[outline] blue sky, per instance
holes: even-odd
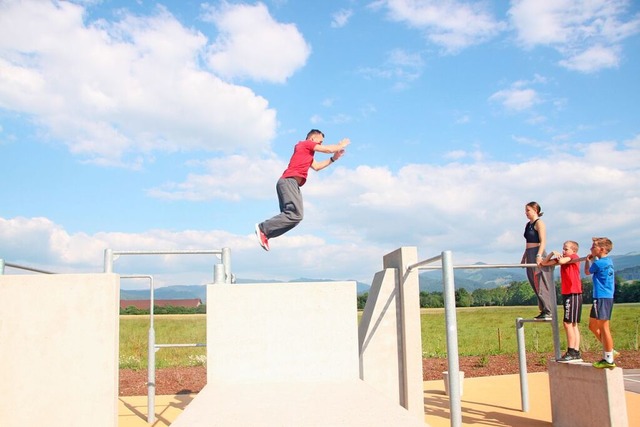
[[[231,249],[233,273],[242,278],[290,280],[301,277],[370,281],[382,264],[382,255],[402,246],[416,246],[421,260],[451,249],[454,262],[518,263],[523,251],[524,204],[535,199],[541,204],[549,233],[549,249],[560,249],[564,239],[578,240],[585,255],[594,235],[613,239],[615,255],[638,251],[640,198],[640,9],[636,1],[432,1],[426,0],[209,2],[85,1],[59,2],[6,0],[0,3],[0,145],[2,196],[0,207],[0,259],[59,272],[101,272],[104,250]],[[286,166],[294,145],[312,128],[322,129],[329,144],[348,136],[352,142],[343,158],[323,171],[313,172],[303,190],[306,218],[296,229],[270,242],[271,252],[263,252],[253,234],[253,225],[277,213],[275,182]],[[212,277],[212,258],[183,256],[116,261],[115,272],[153,274],[158,285],[208,283]]]

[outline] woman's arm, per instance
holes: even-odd
[[[544,253],[546,245],[546,227],[541,218],[536,221],[535,227],[538,233],[540,240],[540,244],[538,247],[538,251],[536,257],[536,262],[539,266],[542,261],[542,254]]]

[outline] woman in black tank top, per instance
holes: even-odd
[[[541,267],[542,260],[546,257],[545,245],[546,247],[546,227],[541,218],[543,214],[541,210],[540,205],[536,202],[529,202],[525,207],[525,214],[529,221],[525,225],[524,236],[526,241],[525,250],[522,257],[521,263],[532,264],[537,264],[538,268],[526,268],[527,276],[531,286],[538,299],[538,306],[541,313],[535,318],[541,320],[550,319],[552,311],[551,302],[551,292],[555,291],[553,279],[553,267]]]

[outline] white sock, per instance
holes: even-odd
[[[604,357],[607,362],[609,363],[613,363],[613,351],[609,352],[604,351]]]

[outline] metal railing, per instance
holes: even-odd
[[[111,249],[105,249],[104,256],[104,273],[113,273],[113,262],[121,256],[126,255],[138,256],[141,255],[214,255],[220,258],[221,262],[214,265],[214,278],[213,283],[225,283],[230,284],[235,282],[235,279],[231,272],[231,253],[229,248],[223,248],[219,250],[162,250],[154,251],[150,250],[128,251],[115,251]]]
[[[153,276],[149,275],[122,275],[120,279],[148,279],[150,283],[150,306],[149,310],[150,320],[150,324],[148,332],[148,359],[147,363],[148,367],[147,396],[147,404],[148,410],[147,421],[150,425],[155,422],[155,407],[156,385],[156,359],[155,354],[160,348],[183,347],[206,347],[206,343],[170,344],[156,344],[154,321],[155,291]]]
[[[408,271],[415,269],[424,270],[442,270],[443,282],[448,368],[448,381],[450,401],[451,427],[460,427],[462,423],[460,393],[460,384],[459,377],[460,373],[459,362],[455,297],[455,283],[453,269],[517,268],[539,268],[537,264],[493,264],[453,265],[451,251],[443,251],[441,255],[418,262],[409,266]],[[518,345],[521,397],[523,413],[529,410],[528,402],[528,387],[526,367],[526,354],[523,324],[527,322],[550,322],[552,327],[554,351],[557,360],[560,356],[560,341],[557,320],[557,305],[555,283],[549,291],[552,310],[552,316],[550,320],[538,320],[517,318],[516,323],[516,330]],[[441,266],[429,265],[441,261]],[[585,258],[582,258],[571,262],[579,262]]]
[[[406,269],[409,271],[416,269],[441,269],[442,271],[445,314],[446,339],[448,366],[448,373],[450,404],[450,414],[451,426],[458,427],[462,426],[461,400],[459,374],[460,376],[456,313],[455,300],[455,291],[452,255],[451,251],[443,251],[440,255],[411,265]],[[427,265],[441,260],[441,266],[429,266]]]
[[[155,370],[156,362],[155,353],[162,348],[191,347],[206,347],[206,343],[192,343],[158,344],[155,342],[154,315],[155,289],[152,275],[121,275],[121,278],[128,279],[148,279],[150,282],[150,325],[148,333],[148,364],[147,401],[148,410],[147,421],[150,425],[155,422],[155,395],[156,391],[155,376]],[[109,273],[113,272],[113,262],[121,255],[166,255],[170,254],[181,255],[215,255],[220,257],[221,263],[215,264],[214,269],[213,284],[235,283],[235,276],[231,273],[230,252],[230,248],[224,248],[220,250],[181,250],[159,251],[114,251],[110,249],[105,249],[104,264],[104,272]]]
[[[44,270],[37,268],[21,265],[7,262],[4,259],[0,258],[0,275],[5,274],[5,267],[9,267],[22,270],[39,273],[44,274],[57,274],[52,272]]]

